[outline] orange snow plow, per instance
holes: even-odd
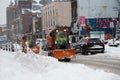
[[[47,38],[47,40],[49,45],[48,52],[48,56],[52,56],[56,58],[61,61],[61,60],[64,61],[70,61],[71,59],[71,58],[75,57],[76,52],[74,48],[71,48],[69,41],[69,29],[65,27],[60,27],[58,28],[53,30]]]
[[[70,58],[74,57],[75,55],[75,49],[72,49],[60,50],[55,49],[54,52],[54,57],[59,59]]]
[[[22,51],[25,53],[29,52],[27,51],[30,50],[37,54],[40,52],[40,48],[38,44],[40,43],[36,43],[36,41],[37,35],[33,34],[24,34],[24,36],[22,38]]]

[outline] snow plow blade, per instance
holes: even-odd
[[[55,49],[54,52],[54,57],[58,59],[70,58],[74,57],[76,53],[75,49],[69,49],[61,50]]]
[[[30,48],[30,49],[33,53],[38,54],[40,53],[40,48],[38,47],[33,47],[35,48]],[[26,48],[22,50],[24,51],[23,52],[26,54],[29,52]]]
[[[35,54],[39,54],[40,50],[40,47],[38,46],[33,47],[35,48],[31,48],[31,49]]]

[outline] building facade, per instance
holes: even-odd
[[[71,25],[71,29],[74,35],[75,34],[79,34],[78,31],[79,33],[78,28],[78,27],[76,23],[78,18],[77,7],[77,0],[71,0],[71,11],[72,17],[71,15],[72,20]]]
[[[71,9],[72,17],[72,21],[73,23],[76,22],[77,18],[77,0],[71,0],[71,5],[72,11]]]
[[[77,22],[79,25],[79,30],[81,35],[85,35],[90,36],[90,31],[103,31],[105,35],[105,39],[114,38],[116,35],[116,28],[118,21],[118,11],[114,10],[116,9],[114,8],[118,6],[118,4],[116,0],[96,0],[98,1],[94,0],[77,0],[77,4],[78,16],[78,22]]]
[[[43,7],[42,8],[42,24],[43,30],[45,33],[46,34],[47,34],[53,29],[57,26],[70,26],[71,24],[71,2],[67,2],[61,1],[63,2],[54,2],[47,5]]]
[[[85,16],[87,18],[103,18],[114,17],[118,17],[118,13],[119,12],[115,11],[114,7],[117,7],[117,1],[116,0],[112,1],[114,0],[101,0],[95,1],[97,0],[83,0],[85,1],[81,0],[77,0],[77,2],[78,6],[77,4],[78,10],[78,16]]]
[[[38,15],[39,13],[34,11],[34,13],[32,9],[32,4],[31,0],[16,0],[13,4],[13,1],[7,8],[7,13],[6,11],[7,15],[6,13],[7,17],[7,21],[8,33],[8,39],[13,40],[15,40],[18,36],[19,38],[23,36],[23,34],[28,33],[40,33],[37,35],[41,35],[42,34],[41,31],[42,33],[41,19],[39,15]]]
[[[7,7],[7,15],[6,13],[7,17],[7,20],[6,18],[7,22],[7,30],[8,34],[7,32],[8,38],[8,39],[13,40],[11,39],[15,39],[16,36],[20,34],[21,34],[22,28],[20,24],[21,24],[20,15],[20,10],[18,6],[16,5],[9,5],[9,7]]]
[[[19,8],[21,7],[16,4],[12,4],[11,6],[10,4],[8,8],[7,6],[7,15],[6,13],[7,17],[7,24],[8,30],[7,28],[8,32],[8,39],[12,40],[16,40],[19,36],[19,39],[24,33],[28,33],[32,31],[29,30],[32,28],[32,14],[30,13],[24,13],[22,10],[22,8]]]

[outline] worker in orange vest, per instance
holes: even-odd
[[[52,49],[52,33],[51,33],[47,36],[47,42],[48,40],[49,49],[51,47]]]
[[[22,41],[22,52],[28,53],[26,51],[28,50],[25,49],[26,45],[26,41],[27,41],[25,36],[23,36],[22,39],[21,43]]]

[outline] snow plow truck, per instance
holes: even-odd
[[[28,53],[28,52],[30,49],[33,53],[38,54],[40,52],[40,48],[38,44],[40,44],[36,42],[37,35],[28,33],[29,34],[24,34],[24,36],[22,38],[22,52],[27,53]]]
[[[70,32],[68,27],[61,27],[57,28],[51,31],[49,35],[47,36],[48,46],[48,56],[51,56],[56,58],[60,61],[67,61],[67,62],[71,60],[71,58],[75,57],[76,52],[74,48],[71,48],[70,44],[69,37]]]

